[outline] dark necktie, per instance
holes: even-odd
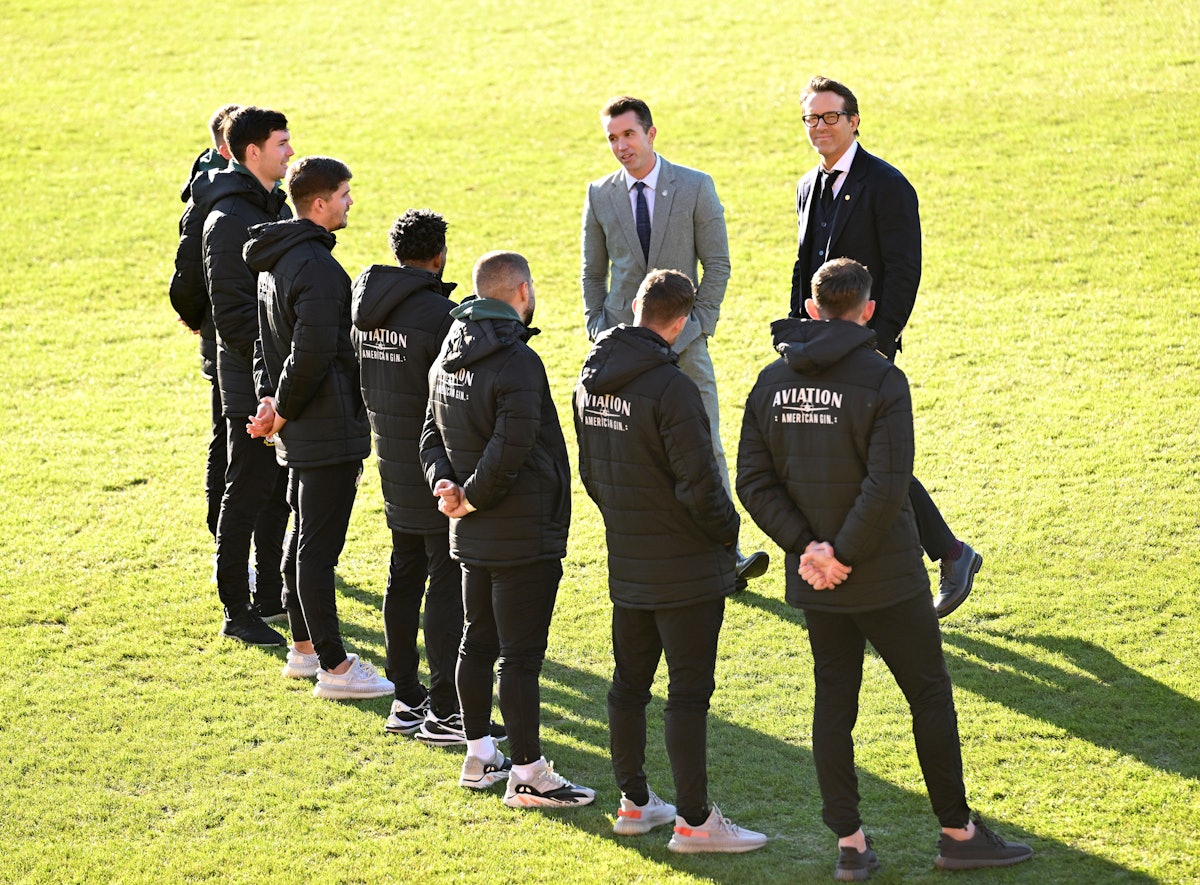
[[[841,174],[842,170],[834,170],[829,172],[822,172],[822,183],[820,197],[820,204],[823,215],[827,216],[831,213],[834,203],[834,193],[833,195],[834,184],[837,178]]]
[[[639,181],[633,185],[637,192],[636,200],[635,223],[644,258],[648,262],[651,233],[651,225],[647,199],[644,192],[646,187],[645,182]]]

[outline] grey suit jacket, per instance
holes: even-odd
[[[650,269],[673,269],[685,273],[698,285],[694,312],[673,348],[679,353],[702,334],[714,335],[730,272],[730,261],[723,210],[710,175],[674,164],[659,156],[660,170],[654,204],[649,260],[643,257],[622,169],[588,185],[582,220],[582,288],[587,332],[591,340],[607,328],[633,321],[632,301]],[[698,265],[704,273],[698,277]]]

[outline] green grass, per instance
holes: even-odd
[[[1197,235],[1194,146],[1200,139],[1200,14],[1187,2],[850,2],[829,28],[830,6],[665,3],[645,10],[610,3],[295,3],[277,7],[213,2],[191,8],[154,0],[130,6],[0,0],[1,135],[7,148],[0,166],[0,375],[6,405],[0,431],[0,638],[8,666],[0,688],[0,882],[828,881],[834,849],[822,824],[810,752],[811,664],[801,617],[783,604],[779,566],[729,606],[709,731],[711,796],[735,820],[773,836],[767,849],[742,857],[672,857],[660,835],[617,841],[609,832],[617,797],[607,756],[608,607],[599,516],[576,485],[576,516],[544,679],[544,746],[563,771],[600,791],[594,809],[526,814],[454,787],[461,756],[383,735],[386,702],[326,704],[278,676],[281,656],[220,640],[200,491],[207,402],[193,340],[176,325],[167,301],[181,175],[205,141],[204,120],[230,99],[284,109],[299,154],[332,153],[353,167],[355,207],[335,253],[351,273],[387,257],[386,227],[407,206],[433,206],[451,220],[449,278],[466,282],[474,258],[490,248],[517,248],[531,259],[539,293],[538,340],[566,423],[570,389],[588,346],[581,330],[578,230],[584,183],[615,168],[598,126],[598,107],[619,91],[648,99],[665,157],[712,173],[727,211],[734,271],[714,349],[731,460],[745,392],[770,353],[766,323],[785,312],[794,245],[793,185],[815,161],[799,123],[798,90],[813,72],[841,78],[859,93],[864,145],[905,170],[921,196],[927,258],[901,364],[914,384],[918,470],[952,525],[986,556],[975,595],[945,626],[972,804],[1039,854],[1030,865],[970,876],[972,882],[1195,881],[1200,878],[1200,680],[1194,612],[1200,573]],[[858,738],[864,812],[885,866],[877,881],[931,880],[936,824],[927,804],[901,696],[880,661],[868,657]],[[352,647],[380,662],[387,544],[375,467],[369,463],[340,568],[342,619]],[[651,786],[672,795],[657,701],[651,715]],[[765,543],[749,524],[743,546]]]

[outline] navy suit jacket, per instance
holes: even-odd
[[[891,359],[900,345],[900,337],[913,308],[921,275],[921,231],[916,191],[897,169],[859,147],[836,200],[837,205],[825,260],[845,256],[866,265],[873,278],[872,298],[878,303],[870,326],[876,331],[879,350]],[[804,317],[804,300],[810,296],[810,282],[820,263],[813,264],[806,240],[819,167],[806,174],[798,183],[796,201],[800,244],[792,278],[790,317]]]

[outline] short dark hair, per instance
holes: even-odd
[[[232,114],[241,109],[239,104],[227,104],[217,109],[209,120],[209,127],[214,143],[214,147],[219,149],[222,145],[228,143],[224,131],[228,121]]]
[[[829,260],[820,266],[812,278],[811,285],[812,296],[822,319],[850,319],[869,300],[873,281],[867,267],[852,259],[842,257]]]
[[[448,226],[443,217],[429,209],[410,209],[396,219],[389,233],[389,242],[394,256],[402,263],[409,261],[428,261],[440,255],[446,246],[445,234]]]
[[[503,251],[495,251],[484,254],[476,263],[473,270],[473,293],[480,297],[505,300],[510,293],[518,288],[522,282],[532,284],[532,277],[528,262],[520,253]]]
[[[302,215],[317,197],[327,197],[337,190],[341,184],[353,178],[350,169],[342,162],[330,157],[310,156],[293,163],[288,167],[285,180],[285,188],[297,212]]]
[[[830,92],[841,96],[844,101],[843,110],[848,114],[859,116],[859,108],[857,100],[853,92],[843,84],[837,81],[819,75],[812,78],[801,95],[801,103],[810,95],[819,92]],[[854,134],[858,136],[858,129],[856,125]]]
[[[261,147],[269,140],[272,132],[288,129],[287,119],[282,113],[253,106],[241,107],[230,116],[226,124],[225,135],[230,151],[239,163],[244,162],[247,148],[251,143]]]
[[[635,113],[644,130],[648,131],[653,125],[651,112],[647,104],[642,100],[628,96],[620,96],[612,99],[605,105],[601,113],[602,117],[610,118],[619,116],[630,111]]]
[[[643,325],[658,328],[667,326],[682,316],[689,316],[694,308],[695,298],[695,287],[691,279],[682,272],[666,269],[654,269],[645,277],[638,290],[637,297],[640,301],[640,313]]]

